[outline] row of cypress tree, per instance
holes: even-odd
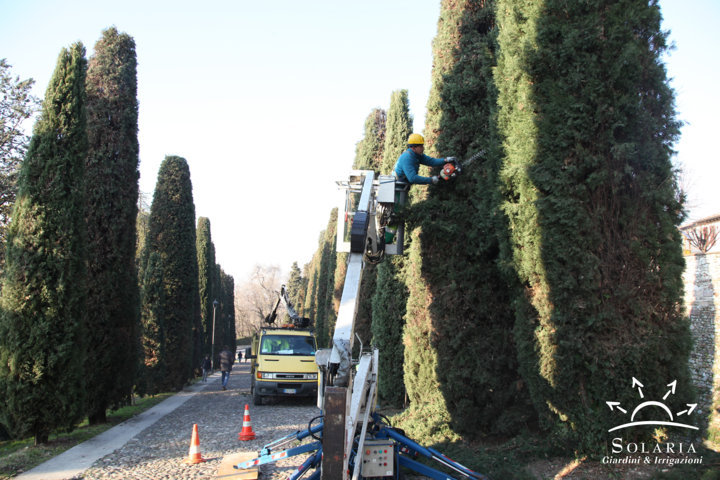
[[[663,62],[667,34],[660,29],[661,15],[657,1],[588,2],[493,0],[443,0],[433,47],[434,63],[424,131],[428,155],[466,158],[481,150],[484,154],[456,181],[435,187],[413,187],[407,216],[406,256],[388,260],[363,275],[372,277],[375,287],[360,298],[371,311],[371,338],[381,352],[380,400],[397,405],[409,399],[408,427],[425,436],[513,434],[536,423],[561,445],[583,452],[600,452],[606,445],[608,428],[618,423],[605,402],[639,403],[630,381],[633,377],[646,379],[645,397],[663,398],[668,383],[677,380],[677,389],[666,401],[675,412],[692,398],[687,362],[691,342],[687,317],[683,316],[682,255],[678,228],[684,212],[671,159],[680,128]],[[412,129],[405,91],[394,92],[383,131],[373,130],[376,111],[367,118],[365,136],[358,145],[355,165],[388,174]],[[322,269],[335,262],[340,272],[344,260],[332,250],[333,235],[324,234],[318,252],[302,273],[310,279],[304,295],[308,313],[329,322],[335,311],[328,304],[338,280]]]
[[[106,411],[130,403],[133,392],[146,393],[181,388],[200,365],[200,355],[209,352],[206,310],[201,311],[199,282],[203,284],[203,299],[216,298],[220,305],[216,340],[235,347],[233,281],[215,262],[208,219],[199,219],[200,241],[196,246],[195,216],[188,164],[181,157],[167,157],[161,166],[151,212],[138,212],[137,68],[134,39],[112,27],[104,32],[88,62],[82,43],[61,51],[19,175],[17,196],[7,236],[0,307],[0,422],[17,438],[32,435],[38,444],[46,442],[50,433],[58,429],[71,429],[87,416],[92,424],[106,421]]]

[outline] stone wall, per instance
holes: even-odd
[[[713,412],[712,406],[718,399],[713,397],[720,382],[720,252],[685,256],[686,268],[684,273],[685,293],[685,306],[690,317],[694,346],[690,359],[690,369],[698,392],[698,413],[702,419],[709,420],[711,424],[715,423],[709,415]]]

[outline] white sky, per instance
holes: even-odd
[[[0,58],[6,58],[16,76],[36,79],[35,94],[42,98],[61,48],[82,40],[90,55],[103,30],[112,25],[134,37],[137,46],[141,191],[151,199],[160,163],[167,154],[184,156],[190,165],[197,216],[209,217],[219,264],[240,283],[246,279],[254,264],[277,265],[286,272],[294,260],[301,266],[311,259],[338,194],[334,181],[345,177],[355,155],[355,144],[362,138],[365,119],[373,107],[388,108],[392,90],[408,89],[416,131],[422,131],[432,66],[431,42],[436,33],[440,0],[367,0],[352,2],[339,0],[277,1],[221,0],[202,2],[156,0],[112,2],[101,0],[0,0]],[[691,219],[720,213],[720,165],[713,127],[717,124],[720,37],[713,32],[720,21],[720,3],[715,0],[662,0],[664,24],[677,48],[668,58],[668,69],[676,90],[679,115],[686,123],[677,151],[692,193],[689,204]]]

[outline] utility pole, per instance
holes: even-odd
[[[219,303],[216,298],[213,302],[213,324],[212,331],[211,348],[211,352],[212,372],[214,373],[215,360],[214,355],[215,333],[215,324],[216,310]]]

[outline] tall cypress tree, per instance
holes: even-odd
[[[431,309],[436,333],[435,345],[442,368],[438,370],[438,377],[455,429],[465,433],[478,431],[511,434],[527,422],[531,411],[529,397],[517,369],[517,356],[513,341],[514,314],[511,308],[513,277],[507,278],[498,267],[500,237],[507,229],[504,219],[498,213],[500,200],[497,186],[498,156],[498,137],[494,123],[497,95],[492,71],[495,66],[497,28],[493,1],[470,1],[443,3],[443,16],[434,45],[435,58],[432,90],[428,105],[427,129],[429,142],[434,143],[435,151],[467,158],[481,150],[485,153],[472,164],[458,181],[430,191],[429,199],[419,209],[423,231],[423,270],[434,299]]]
[[[193,328],[195,315],[198,309],[198,272],[195,221],[195,213],[189,167],[185,159],[177,156],[167,156],[160,166],[150,214],[148,238],[146,240],[148,255],[157,254],[162,268],[162,304],[160,310],[162,314],[161,324],[164,328],[166,374],[160,386],[164,388],[179,390],[192,375],[193,361]]]
[[[379,366],[378,393],[381,400],[395,406],[400,406],[404,403],[405,391],[403,374],[404,348],[402,340],[405,313],[408,294],[404,281],[404,258],[400,256],[390,256],[377,267],[377,279],[375,289],[371,299],[372,319],[371,327],[373,343],[379,350]],[[407,89],[392,92],[387,118],[387,125],[383,157],[380,167],[380,173],[386,175],[391,173],[397,159],[406,148],[407,139],[412,130],[412,118],[409,112],[409,102]]]
[[[236,350],[236,342],[237,338],[235,326],[234,291],[234,278],[226,273],[218,265],[218,270],[220,273],[220,295],[221,311],[223,322],[223,344],[229,346],[232,352]]]
[[[199,217],[197,225],[197,248],[199,276],[199,297],[202,327],[202,350],[203,354],[209,354],[211,350],[213,319],[213,303],[219,293],[214,283],[215,275],[215,252],[212,240],[210,226],[210,220],[206,217]]]
[[[407,140],[413,129],[413,118],[410,113],[409,104],[408,91],[404,88],[403,90],[392,91],[389,109],[387,113],[386,128],[384,144],[379,171],[384,175],[391,175],[397,158],[407,149]]]
[[[364,129],[364,138],[356,144],[356,155],[353,166],[355,169],[379,171],[379,166],[382,161],[387,118],[386,112],[382,109],[378,108],[374,108],[366,119]]]
[[[17,436],[33,434],[37,444],[46,442],[51,431],[58,428],[72,428],[85,414],[84,364],[86,355],[85,290],[86,285],[84,208],[83,204],[84,170],[88,147],[86,125],[85,84],[87,69],[84,46],[78,43],[61,51],[19,178],[17,199],[9,229],[1,301],[0,334],[0,409],[5,425]]]
[[[495,135],[492,120],[496,96],[492,76],[495,51],[495,28],[493,2],[468,0],[460,2],[443,1],[434,45],[433,83],[429,98],[425,132],[430,154],[434,156],[456,155],[464,159],[483,149],[487,153],[454,182],[416,192],[410,223],[419,227],[412,235],[411,264],[406,266],[409,292],[405,354],[407,387],[415,408],[438,409],[438,422],[448,422],[456,432],[472,435],[480,433],[513,433],[528,419],[529,401],[517,371],[517,361],[512,339],[513,319],[507,282],[497,267],[499,249],[497,232],[502,226],[497,215]],[[431,385],[437,385],[438,395],[426,396],[420,394]]]
[[[91,424],[105,423],[107,407],[116,408],[130,402],[134,380],[134,364],[137,355],[136,340],[139,317],[139,294],[135,262],[139,148],[137,136],[138,128],[138,114],[135,42],[128,34],[120,34],[114,27],[104,31],[89,62],[87,78],[87,100],[89,149],[86,165],[86,218],[88,237],[88,289],[87,312],[93,327],[88,329],[88,357],[86,377],[88,388],[88,416]]]
[[[336,235],[337,209],[333,209],[330,214],[327,227],[323,235],[321,244],[319,248],[319,257],[317,287],[316,297],[317,313],[317,323],[322,326],[322,330],[318,334],[318,341],[321,346],[331,346],[336,318],[336,313],[333,307],[333,296],[335,281],[335,274],[337,262],[336,243]]]
[[[139,358],[140,362],[136,387],[139,394],[156,394],[162,391],[164,378],[166,377],[166,344],[164,310],[165,306],[165,299],[163,285],[164,272],[160,252],[147,253],[146,266],[143,270],[141,307],[140,352]]]
[[[333,209],[330,214],[327,229],[321,232],[317,249],[307,268],[307,276],[308,280],[304,308],[304,313],[314,322],[318,344],[322,347],[330,346],[336,318],[333,302],[337,256],[335,243],[336,235],[337,209]]]
[[[364,136],[356,145],[356,154],[353,164],[353,169],[374,171],[376,175],[380,172],[386,136],[387,115],[384,109],[374,108],[366,119],[365,124]],[[355,322],[355,332],[365,344],[369,343],[372,337],[371,328],[371,322],[372,296],[375,290],[377,273],[376,265],[367,263],[364,268],[358,298],[358,304]],[[334,285],[335,297],[335,314],[337,314],[343,290],[348,257],[347,253],[341,253],[336,255],[338,267],[336,272]]]
[[[500,58],[496,75],[501,109],[499,118],[505,149],[502,177],[506,191],[504,209],[509,216],[512,248],[507,260],[517,270],[525,290],[518,300],[516,332],[522,371],[529,384],[535,404],[546,423],[566,433],[578,451],[598,451],[604,447],[608,428],[623,419],[608,412],[606,401],[617,401],[626,409],[638,404],[638,394],[628,380],[635,377],[644,382],[644,398],[665,400],[673,412],[689,401],[690,390],[687,361],[690,344],[688,323],[682,312],[682,253],[678,225],[682,216],[670,156],[679,132],[672,97],[661,57],[666,50],[665,35],[660,29],[661,16],[657,3],[622,0],[610,2],[524,2],[498,0]],[[671,381],[677,380],[675,394],[663,398]]]
[[[309,317],[315,326],[316,336],[318,340],[318,346],[321,346],[320,339],[323,338],[322,332],[324,325],[319,322],[317,316],[317,290],[318,272],[315,264],[316,262],[316,257],[320,258],[317,250],[313,257],[309,263],[304,266],[307,271],[307,277],[306,290],[304,296],[305,300],[303,309],[305,316]]]

